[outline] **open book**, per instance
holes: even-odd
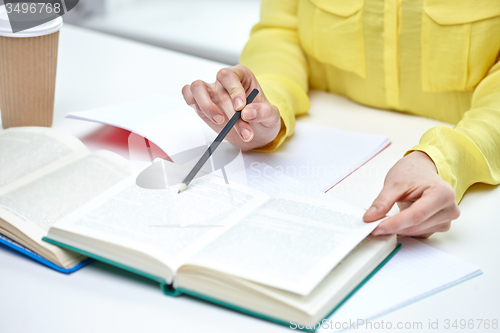
[[[184,293],[244,312],[287,325],[292,322],[311,325],[327,316],[396,250],[396,236],[367,237],[379,222],[365,223],[362,219],[364,211],[337,201],[327,195],[308,197],[284,194],[271,197],[255,189],[235,183],[226,184],[222,179],[209,175],[195,179],[186,191],[177,195],[177,185],[162,189],[149,189],[136,186],[137,173],[117,184],[52,226],[43,240],[134,272],[158,281],[167,295],[178,295]]]
[[[42,241],[51,225],[110,187],[134,172],[134,168],[126,159],[107,151],[98,151],[91,153],[80,141],[68,134],[49,128],[26,127],[9,129],[0,132],[0,242],[25,254],[59,271],[70,272],[82,266],[81,262],[86,258],[74,252],[65,250]]]

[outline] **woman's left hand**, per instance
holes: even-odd
[[[459,209],[455,201],[455,193],[452,187],[439,176],[433,162],[425,153],[414,151],[397,162],[388,173],[385,179],[383,189],[364,216],[364,222],[372,222],[385,216],[396,202],[400,209],[399,213],[382,221],[372,233],[374,235],[396,234],[408,236],[428,237],[434,233],[448,231],[451,225],[451,221],[458,218],[460,214]]]

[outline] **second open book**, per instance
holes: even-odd
[[[165,293],[172,295],[185,293],[285,324],[295,323],[312,324],[323,319],[384,261],[396,249],[396,236],[367,237],[378,223],[364,223],[362,218],[364,211],[327,198],[280,195],[272,197],[249,187],[233,183],[227,184],[220,178],[209,175],[194,180],[185,192],[178,194],[176,186],[159,189],[148,189],[137,186],[135,174],[122,181],[51,227],[46,240],[58,245],[135,272],[160,282]]]

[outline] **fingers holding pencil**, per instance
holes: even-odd
[[[235,112],[231,99],[227,91],[217,82],[210,84],[197,80],[190,85],[186,85],[183,89],[183,95],[186,101],[189,105],[193,106],[199,116],[216,132],[220,132],[224,127]],[[241,141],[248,142],[253,139],[253,130],[250,124],[241,120],[240,119],[227,139],[231,142],[236,143]]]
[[[278,108],[267,100],[258,82],[252,72],[244,66],[238,65],[220,70],[214,83],[209,84],[199,80],[195,81],[190,85],[186,85],[182,90],[184,98],[188,104],[194,107],[200,117],[215,131],[219,133],[236,111],[242,111],[241,119],[237,121],[235,125],[226,138],[230,142],[236,145],[244,151],[264,146],[275,139],[281,128],[280,114]],[[246,97],[254,89],[261,91],[250,108],[245,102]],[[245,101],[241,104],[241,97]]]
[[[228,122],[220,132],[212,143],[200,158],[193,168],[188,174],[180,185],[179,187],[178,194],[184,191],[210,157],[215,151],[220,144],[226,137],[233,128],[235,126],[236,122],[240,120],[241,115],[241,111],[236,111]],[[259,92],[257,89],[253,89],[252,91],[246,99],[246,104],[250,104],[255,98]]]
[[[230,98],[234,111],[240,111],[246,106],[247,89],[252,86],[254,79],[253,73],[243,66],[237,65],[238,66],[224,68],[220,70],[217,74],[217,81],[224,89],[227,93]]]

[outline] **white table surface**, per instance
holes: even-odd
[[[164,296],[156,283],[99,262],[69,276],[57,273],[3,247],[0,251],[0,332],[7,332],[166,332],[286,332],[288,328],[238,313],[187,297],[172,298]],[[123,102],[153,94],[179,94],[182,86],[196,79],[212,81],[217,71],[224,65],[66,25],[61,34],[58,68],[54,127],[77,136],[92,149],[106,148],[127,156],[126,142],[128,133],[101,125],[62,118],[66,113]],[[484,271],[483,275],[384,316],[378,319],[393,322],[423,322],[426,329],[429,320],[462,319],[500,319],[500,294],[499,243],[500,188],[478,184],[469,189],[460,206],[462,213],[449,232],[435,235],[423,242],[478,266]],[[386,172],[397,159],[417,142],[422,132],[440,123],[435,121],[395,112],[373,109],[356,104],[339,96],[315,91],[311,94],[311,109],[309,114],[299,120],[350,130],[389,135],[392,141],[390,146],[330,191],[332,195],[362,207],[368,206],[381,188]]]
[[[250,33],[251,28],[259,21],[260,7],[260,0],[159,0],[139,0],[126,5],[104,16],[98,16],[73,22],[81,26],[134,40],[201,57],[230,64],[236,64]]]

